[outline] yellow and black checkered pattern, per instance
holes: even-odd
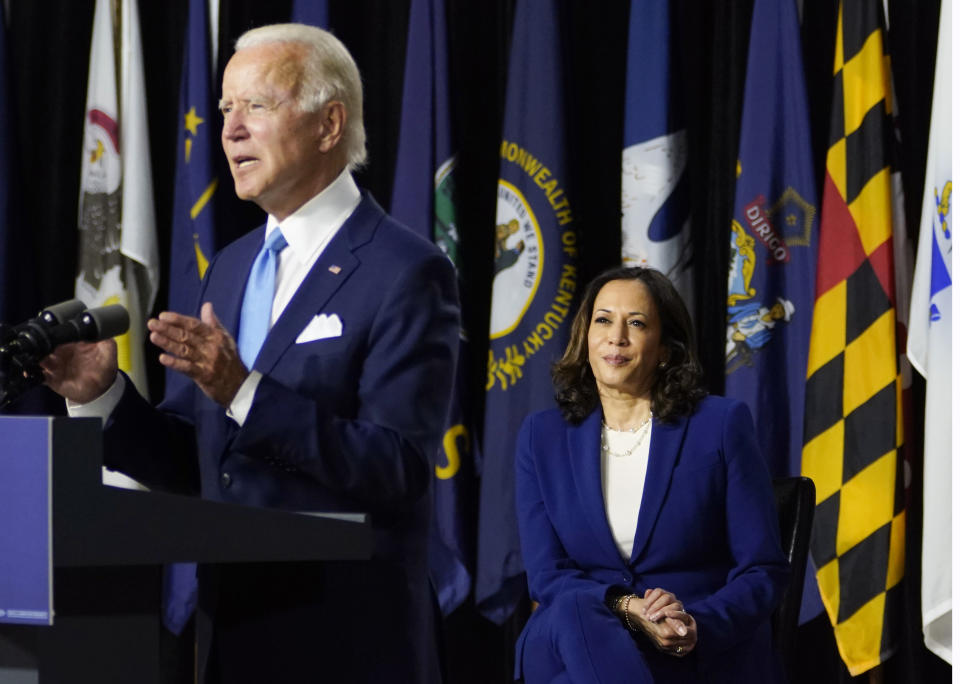
[[[879,0],[842,1],[838,17],[831,130],[823,203],[817,282],[807,375],[802,472],[816,481],[817,497],[811,552],[823,601],[834,628],[840,654],[853,676],[875,667],[892,652],[904,564],[905,515],[903,511],[901,453],[903,442],[900,381],[896,343],[890,156],[892,138],[890,69],[884,47],[883,14]]]

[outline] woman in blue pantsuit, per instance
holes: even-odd
[[[570,344],[554,372],[559,408],[528,416],[519,433],[517,448],[517,501],[522,547],[531,596],[539,604],[517,642],[517,676],[527,683],[562,682],[609,684],[620,682],[780,682],[784,674],[771,642],[770,619],[786,583],[787,563],[781,550],[770,477],[757,447],[751,415],[743,403],[703,393],[689,315],[668,278],[650,268],[621,268],[604,274],[590,284],[573,324]]]

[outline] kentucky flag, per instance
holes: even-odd
[[[687,141],[679,79],[675,75],[679,54],[679,44],[673,37],[677,4],[660,0],[633,0],[631,4],[627,55],[621,196],[622,210],[622,260],[624,265],[654,267],[669,276],[689,308],[693,313],[692,248],[690,233],[687,164]]]
[[[901,376],[896,338],[896,290],[894,260],[894,197],[891,179],[893,98],[880,1],[841,1],[836,34],[832,113],[822,205],[818,269],[807,374],[802,473],[816,481],[816,503],[810,550],[821,594],[842,658],[853,676],[864,672],[884,661],[895,650],[904,565],[905,518],[903,494]]]
[[[495,257],[488,353],[480,508],[476,594],[478,609],[493,622],[502,623],[511,613],[525,591],[514,500],[514,457],[517,429],[527,413],[554,406],[550,367],[565,350],[578,280],[577,259],[578,241],[568,189],[563,84],[564,53],[561,49],[557,3],[547,0],[531,0],[517,4],[512,38],[500,164],[495,233]]]
[[[219,153],[219,116],[213,106],[210,31],[206,0],[190,0],[181,77],[177,155],[172,228],[168,309],[193,316],[198,311],[200,284],[217,245],[214,218],[214,195],[220,182],[215,174],[214,155]],[[172,633],[179,634],[187,623],[196,605],[196,566],[192,563],[179,563],[165,567],[163,593],[163,623]],[[168,395],[190,380],[181,374],[168,369],[166,373],[166,390]]]
[[[952,13],[951,3],[945,1],[941,6],[940,26],[924,193],[908,333],[908,355],[915,368],[927,379],[924,439],[923,512],[920,606],[924,638],[927,648],[952,664],[952,451],[953,447],[952,392],[952,218],[951,43]]]
[[[803,360],[807,358],[812,312],[819,225],[797,9],[794,0],[769,0],[754,5],[746,75],[735,198],[729,249],[726,348],[726,395],[743,400],[751,409],[757,428],[759,441],[773,476],[795,475],[800,473],[806,369]]]
[[[448,68],[445,5],[443,0],[412,0],[410,10],[403,98],[396,171],[393,185],[391,215],[441,247],[460,272],[460,245],[454,201],[454,159],[449,113]],[[442,447],[434,467],[433,494],[434,509],[429,550],[430,574],[444,615],[448,615],[466,600],[471,588],[471,572],[475,541],[470,522],[474,517],[470,508],[476,483],[476,438],[472,425],[468,422],[466,368],[466,337],[461,333],[460,362]]]

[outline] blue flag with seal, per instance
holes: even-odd
[[[656,268],[669,276],[692,314],[694,310],[692,270],[690,266],[692,256],[687,165],[687,140],[683,111],[681,80],[672,77],[679,57],[679,44],[674,38],[676,4],[657,0],[633,0],[631,4],[627,53],[621,193],[622,215],[622,260],[624,265]]]
[[[497,624],[506,621],[525,592],[514,496],[514,462],[516,434],[526,414],[554,406],[551,364],[561,357],[568,340],[578,278],[577,259],[578,239],[574,224],[574,213],[568,195],[565,110],[558,4],[549,0],[517,2],[511,47],[497,197],[494,277],[492,287],[480,504],[476,598],[479,611]]]
[[[311,25],[326,29],[329,23],[329,13],[327,0],[293,0],[291,7],[291,21]]]
[[[755,5],[751,30],[742,119],[728,278],[726,350],[726,395],[746,401],[753,414],[762,448],[774,476],[799,474],[802,447],[804,392],[815,278],[819,218],[809,132],[806,94],[796,4],[791,0],[772,0]]]
[[[805,387],[816,274],[819,226],[801,45],[796,4],[791,0],[773,0],[754,4],[744,95],[728,276],[726,347],[726,395],[743,400],[751,408],[761,448],[773,476],[797,475],[801,472]],[[808,572],[800,620],[807,621],[823,610],[812,572]]]
[[[213,155],[219,153],[219,118],[213,106],[210,28],[206,0],[190,0],[181,77],[177,154],[171,239],[170,277],[168,309],[193,316],[198,309],[200,284],[217,245],[214,217],[213,197],[218,187]],[[165,567],[163,594],[163,620],[166,627],[175,634],[180,633],[192,614],[196,604],[196,566],[192,563],[179,563]],[[166,391],[168,395],[191,381],[180,373],[166,370]]]
[[[461,263],[454,199],[454,158],[449,113],[447,36],[444,0],[411,0],[399,142],[390,214],[442,248],[459,272]],[[470,523],[473,517],[469,508],[476,482],[476,439],[466,406],[467,388],[464,363],[459,363],[442,449],[434,466],[433,495],[434,508],[429,549],[429,569],[443,614],[448,615],[465,601],[470,592],[473,551],[475,542]],[[459,358],[466,359],[466,338],[461,330]]]

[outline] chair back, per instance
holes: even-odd
[[[773,635],[774,643],[781,656],[788,675],[795,670],[796,644],[799,613],[806,569],[815,502],[815,487],[813,481],[805,476],[774,478],[773,485],[780,528],[782,548],[790,564],[790,575],[788,585],[781,602],[773,616]]]

